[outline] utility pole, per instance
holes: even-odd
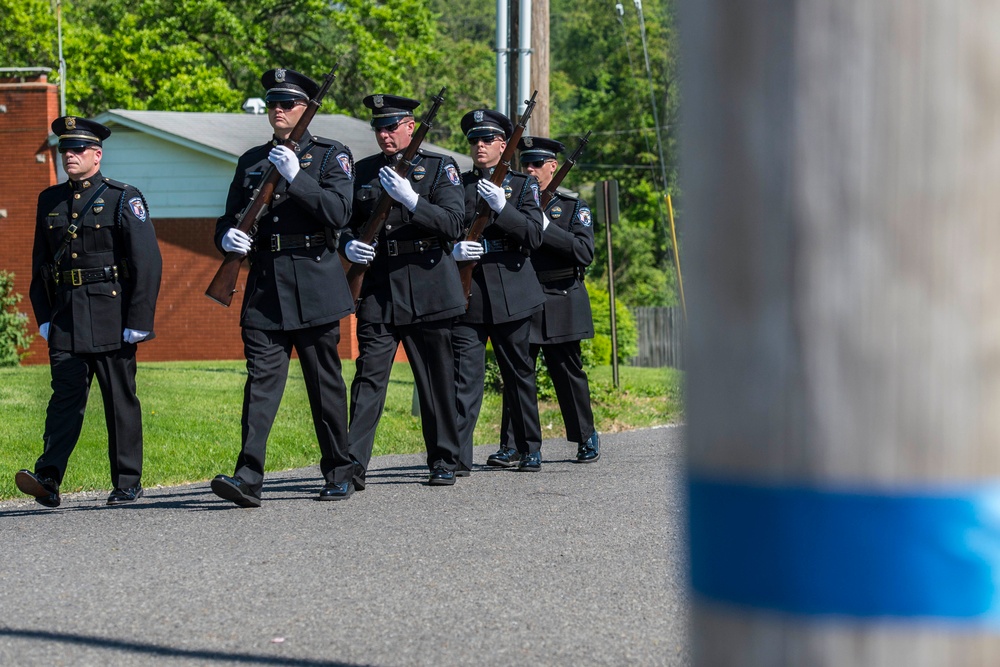
[[[699,667],[880,667],[886,665],[987,667],[1000,664],[1000,594],[1000,516],[995,499],[1000,497],[1000,225],[1000,158],[1000,25],[997,1],[787,0],[749,3],[726,0],[680,0],[683,96],[682,157],[690,299],[686,394],[693,664]]]
[[[536,103],[530,121],[533,135],[550,137],[550,94],[549,87],[550,65],[549,35],[550,31],[550,15],[549,0],[532,0],[531,79],[533,89],[537,90]]]

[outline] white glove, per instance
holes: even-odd
[[[150,332],[134,330],[129,328],[125,328],[123,334],[123,340],[128,343],[133,344],[140,342],[149,336]]]
[[[390,197],[404,206],[411,212],[415,211],[418,201],[418,196],[413,189],[409,181],[397,174],[395,170],[385,165],[379,172],[379,179],[382,186],[385,191]]]
[[[50,322],[44,322],[39,327],[39,332],[43,339],[47,341],[48,339],[50,324]]]
[[[458,261],[474,261],[480,259],[483,253],[483,247],[481,243],[468,241],[461,241],[456,243],[452,252],[453,257]]]
[[[249,251],[251,247],[251,239],[246,233],[235,227],[233,227],[226,232],[222,238],[221,243],[222,249],[226,252],[233,252],[242,255],[246,255]]]
[[[493,211],[497,213],[501,212],[506,204],[506,197],[504,189],[494,184],[490,181],[486,179],[481,179],[476,186],[479,194],[488,204]]]
[[[283,145],[279,145],[272,148],[268,156],[269,161],[274,164],[281,175],[285,180],[291,183],[299,172],[300,167],[298,158],[292,150]]]
[[[543,233],[547,227],[551,224],[551,220],[548,217],[548,216],[543,213],[543,220],[542,227]]]
[[[345,247],[345,254],[350,261],[359,264],[367,264],[375,257],[375,247],[356,240],[350,240]]]

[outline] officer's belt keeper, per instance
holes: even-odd
[[[83,269],[75,269],[59,272],[51,272],[52,280],[55,285],[65,285],[74,287],[82,285],[103,282],[113,282],[118,280],[119,276],[118,265],[99,267]]]
[[[396,240],[388,239],[386,245],[386,251],[388,256],[396,256],[415,253],[422,253],[428,250],[437,249],[441,247],[439,240],[433,237],[409,240]]]
[[[324,231],[319,233],[306,235],[296,234],[272,234],[270,237],[270,252],[276,252],[286,250],[324,246],[326,243],[326,237]]]
[[[483,240],[482,243],[485,253],[512,251],[519,249],[519,245],[507,239],[497,239],[493,240]]]
[[[537,272],[537,278],[540,283],[547,283],[570,278],[583,278],[583,272],[581,267],[574,267],[572,268],[542,271]]]

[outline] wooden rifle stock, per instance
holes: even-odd
[[[421,120],[420,125],[411,138],[410,142],[393,169],[404,179],[408,178],[415,157],[443,101],[446,88],[442,88],[438,95],[432,97],[434,103]],[[367,245],[374,246],[395,201],[384,190],[378,200],[374,210],[361,230],[357,240]],[[342,254],[341,259],[352,296],[355,303],[359,301],[365,273],[371,264],[358,264],[350,261]]]
[[[236,228],[252,236],[257,223],[272,201],[275,189],[282,176],[272,163],[265,172],[260,186],[254,191],[251,200],[238,217]],[[226,307],[230,306],[235,293],[241,264],[246,255],[228,251],[205,293],[208,298]],[[334,66],[326,76],[322,85],[314,98],[308,100],[306,108],[287,139],[281,144],[295,151],[299,149],[298,145],[334,81],[339,64]]]
[[[512,158],[535,105],[537,89],[526,102],[526,107],[519,120],[489,180],[495,185],[502,187],[510,167]],[[490,220],[491,209],[484,199],[480,199],[476,206],[475,217],[464,240],[478,242]],[[458,262],[463,291],[466,297],[466,305],[467,309],[471,295],[472,275],[478,261],[473,260]]]
[[[549,203],[556,193],[559,186],[581,155],[586,145],[589,141],[590,131],[588,131],[586,135],[582,138],[580,144],[568,159],[564,162],[543,191],[540,196],[541,208],[544,211]]]

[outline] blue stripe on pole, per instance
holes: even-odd
[[[803,487],[756,486],[695,477],[689,480],[690,539],[692,583],[697,594],[716,601],[805,615],[950,619],[1000,625],[1000,485],[975,487],[952,493],[855,493]]]

